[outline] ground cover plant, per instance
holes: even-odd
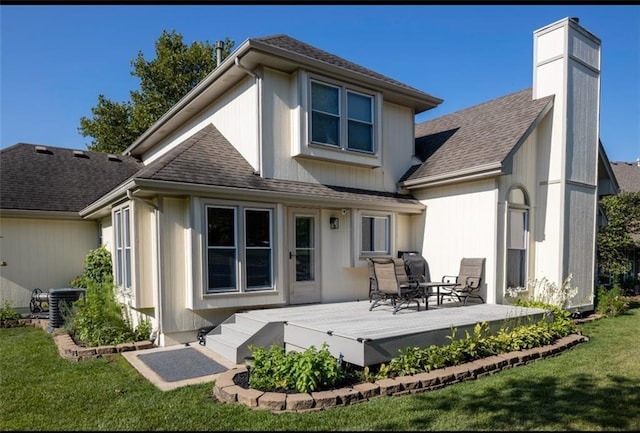
[[[220,403],[212,397],[212,383],[189,386],[166,392],[161,391],[143,377],[121,356],[74,362],[61,358],[50,335],[44,330],[32,328],[16,328],[0,329],[0,431],[24,431],[28,430],[87,431],[109,430],[132,431],[166,430],[197,431],[297,431],[484,430],[523,431],[538,430],[605,430],[640,431],[640,381],[638,333],[640,326],[640,302],[629,302],[629,308],[621,314],[578,325],[578,330],[589,337],[589,342],[580,344],[556,357],[547,358],[528,365],[502,371],[493,375],[420,394],[375,399],[369,402],[319,412],[274,414],[265,410],[252,410],[243,405]]]

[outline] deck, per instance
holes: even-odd
[[[544,316],[545,310],[494,304],[477,304],[462,306],[452,303],[439,306],[431,306],[426,311],[423,304],[418,312],[414,306],[402,309],[394,315],[390,306],[382,305],[369,312],[369,301],[354,301],[341,303],[308,305],[256,310],[243,313],[256,320],[273,323],[280,322],[284,328],[283,342],[286,350],[304,350],[312,345],[319,349],[324,341],[333,355],[358,366],[373,365],[388,361],[398,355],[400,349],[413,346],[427,347],[433,344],[440,345],[448,344],[452,329],[456,328],[456,336],[462,338],[466,335],[465,331],[471,332],[477,323],[487,322],[494,333],[503,325],[538,321]]]

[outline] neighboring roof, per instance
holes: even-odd
[[[110,155],[102,153],[31,144],[19,143],[0,151],[0,210],[10,210],[77,212],[109,191],[140,169],[142,163],[131,157]]]
[[[394,193],[284,180],[266,179],[254,173],[254,169],[214,126],[210,124],[141,170],[133,177],[134,181],[139,179],[183,183],[186,190],[191,185],[203,185],[299,195],[301,197],[313,197],[321,199],[360,201],[374,200],[383,204],[420,204],[411,196]]]
[[[416,156],[422,160],[422,164],[409,170],[401,180],[411,182],[470,172],[477,168],[494,166],[500,168],[506,159],[512,152],[528,135],[552,105],[553,95],[536,100],[532,100],[532,89],[530,88],[415,125]]]
[[[611,162],[611,166],[622,192],[640,192],[640,162]]]

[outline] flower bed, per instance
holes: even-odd
[[[556,341],[549,345],[497,355],[454,366],[436,369],[429,372],[391,378],[357,384],[351,387],[325,391],[305,393],[284,393],[259,391],[248,387],[248,372],[246,367],[230,370],[220,375],[214,384],[213,395],[222,402],[243,404],[251,408],[270,410],[274,412],[293,411],[298,412],[323,410],[370,400],[379,397],[403,395],[429,391],[463,381],[475,379],[498,372],[505,369],[527,364],[537,360],[556,355],[580,343],[588,341],[587,336],[572,334]]]

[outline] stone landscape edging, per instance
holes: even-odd
[[[68,333],[64,333],[54,330],[52,335],[60,356],[66,359],[74,361],[79,361],[85,359],[93,359],[105,356],[112,355],[128,351],[141,350],[155,347],[152,341],[142,341],[130,343],[123,343],[115,345],[108,345],[93,347],[85,347],[77,345]],[[38,327],[47,330],[49,323],[49,319],[25,318],[27,319],[6,320],[1,323],[1,327],[7,328],[27,326]]]
[[[254,409],[265,409],[274,412],[300,412],[326,410],[334,407],[348,405],[386,396],[398,396],[434,390],[466,380],[472,380],[504,370],[556,355],[580,343],[588,341],[588,337],[578,334],[572,334],[557,340],[552,344],[524,350],[505,353],[475,360],[461,365],[446,367],[419,374],[394,377],[371,382],[365,382],[339,389],[306,393],[292,393],[266,392],[239,386],[236,377],[247,373],[247,367],[236,368],[221,374],[215,382],[212,393],[220,402],[243,404]]]

